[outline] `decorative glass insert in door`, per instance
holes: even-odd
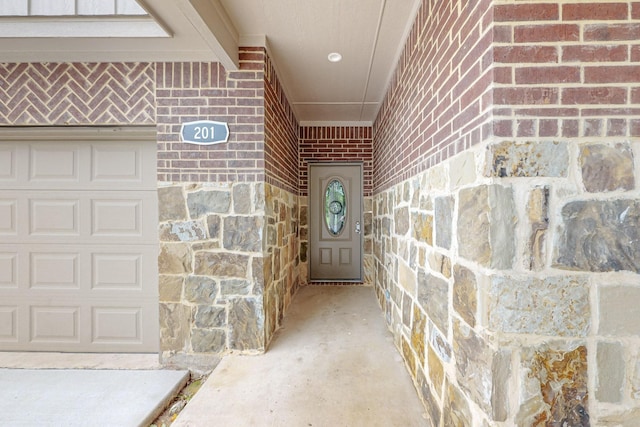
[[[325,224],[330,233],[335,236],[339,235],[344,228],[346,220],[347,206],[347,199],[345,193],[345,188],[339,180],[333,179],[328,184],[325,190],[324,195]]]

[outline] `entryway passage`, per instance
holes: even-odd
[[[186,406],[172,426],[234,426],[270,426],[277,427],[304,426],[322,427],[395,426],[411,427],[428,425],[428,421],[411,380],[396,349],[376,301],[373,288],[352,286],[306,286],[299,291],[271,347],[263,356],[229,356],[224,358],[192,400]]]

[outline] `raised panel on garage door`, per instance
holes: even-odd
[[[13,140],[0,134],[0,167],[0,198],[0,350],[88,352],[157,352],[159,348],[157,241],[156,135],[152,130],[144,131],[123,129],[107,134],[100,132],[49,129],[50,135],[40,130],[13,135]]]

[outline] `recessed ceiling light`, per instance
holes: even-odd
[[[335,52],[328,54],[328,60],[331,62],[338,62],[342,60],[342,55],[339,53]]]

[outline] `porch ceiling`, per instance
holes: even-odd
[[[421,0],[349,0],[136,0],[167,33],[160,36],[135,37],[121,32],[91,37],[77,37],[68,30],[64,37],[3,37],[1,52],[3,62],[106,61],[220,61],[228,69],[236,69],[238,62],[238,46],[267,46],[289,99],[301,125],[348,124],[370,125],[374,119],[418,6]],[[330,52],[339,52],[343,58],[341,62],[332,63],[326,58]],[[26,34],[34,21],[20,18]],[[0,18],[0,29],[13,18]],[[48,18],[53,23],[65,17]]]

